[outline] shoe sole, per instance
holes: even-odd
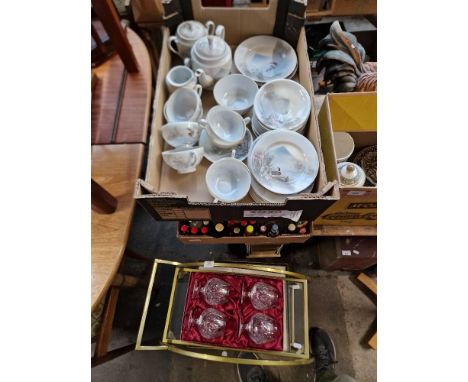
[[[331,366],[334,371],[335,369],[335,365],[334,365],[336,361],[336,347],[334,342],[332,338],[324,329],[318,328],[324,331],[328,334],[328,337],[332,346],[332,352],[333,350],[332,359],[333,362]],[[317,376],[314,369],[314,375],[313,382],[317,382],[316,381]],[[314,366],[315,364],[315,355],[314,357]]]
[[[242,352],[238,354],[237,358],[245,358],[241,356],[246,354],[254,356],[252,357],[254,358],[248,357],[246,358],[249,359],[256,359],[258,360],[259,358],[256,353],[252,353]],[[239,366],[242,366],[239,364],[236,365],[237,374],[239,382],[242,382],[242,379],[240,373]]]

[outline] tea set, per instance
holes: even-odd
[[[311,99],[306,89],[299,83],[290,79],[296,72],[298,63],[295,51],[286,41],[272,36],[254,36],[239,44],[234,53],[234,61],[230,45],[224,40],[225,30],[221,24],[217,26],[211,21],[204,23],[192,20],[180,23],[176,33],[168,39],[169,49],[183,60],[184,65],[177,65],[170,69],[165,78],[167,89],[170,94],[164,106],[164,116],[167,122],[161,129],[162,137],[173,149],[162,152],[163,161],[180,174],[193,173],[204,157],[213,162],[207,170],[205,178],[208,190],[215,202],[231,203],[241,200],[249,193],[256,202],[281,202],[288,196],[311,191],[318,172],[318,155],[312,143],[302,135],[310,115]],[[211,91],[217,104],[204,112],[202,102],[203,91]],[[252,133],[247,127],[252,124]],[[247,159],[247,165],[242,162]]]

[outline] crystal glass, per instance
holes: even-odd
[[[202,312],[198,318],[194,319],[191,311],[189,319],[189,328],[195,323],[201,336],[206,339],[214,339],[219,337],[223,335],[226,325],[226,319],[225,315],[221,312],[213,308],[207,308]]]
[[[238,336],[245,330],[250,338],[254,343],[259,345],[267,343],[272,341],[276,339],[278,335],[278,327],[275,320],[271,317],[265,314],[261,313],[256,313],[251,317],[250,321],[246,324],[240,324]]]
[[[210,305],[222,305],[228,302],[227,296],[229,295],[229,284],[218,278],[214,277],[209,279],[203,287],[200,287],[198,280],[195,283],[192,294],[192,299],[200,291],[206,303]]]
[[[242,284],[241,299],[241,304],[247,296],[249,297],[254,308],[258,310],[264,310],[268,309],[272,307],[277,303],[278,299],[278,292],[276,288],[269,284],[262,282],[258,282],[253,285],[250,291],[247,292]]]

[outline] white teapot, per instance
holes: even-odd
[[[207,21],[205,25],[198,21],[194,20],[189,20],[181,23],[177,28],[176,35],[174,36],[170,36],[168,40],[168,46],[171,51],[183,59],[189,57],[191,48],[198,39],[208,35],[217,35],[224,38],[224,27],[220,25],[215,28],[215,25],[213,21]],[[175,42],[175,46],[174,48],[173,42]]]
[[[190,59],[186,58],[184,61],[185,64],[192,67],[199,77],[200,82],[204,88],[211,88],[215,82],[229,74],[232,64],[232,54],[230,46],[224,41],[224,28],[220,28],[217,30],[222,30],[222,37],[218,35],[208,35],[201,38],[196,41],[191,50]]]

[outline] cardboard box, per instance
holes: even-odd
[[[377,14],[377,0],[333,0],[329,1],[317,0],[309,0],[307,4],[306,17],[312,19],[325,16],[354,15],[370,15]]]
[[[354,271],[364,270],[376,264],[377,264],[377,241],[376,237],[335,237],[323,239],[316,245],[316,250],[319,258],[320,268],[329,271],[341,270]]]
[[[235,244],[258,245],[274,245],[278,246],[282,244],[295,243],[304,243],[313,236],[311,235],[312,223],[310,223],[309,233],[305,234],[283,234],[276,237],[270,237],[262,235],[252,236],[228,236],[216,238],[216,237],[204,235],[195,236],[187,235],[181,235],[180,231],[178,226],[176,236],[183,244]]]
[[[331,130],[326,127],[319,132],[316,114],[313,108],[304,134],[313,144],[317,151],[319,159],[319,170],[312,193],[302,194],[287,199],[285,203],[256,203],[248,196],[236,203],[214,203],[207,189],[205,182],[206,171],[211,163],[205,158],[193,174],[179,175],[162,161],[161,152],[169,148],[164,142],[160,133],[161,126],[165,123],[162,110],[168,95],[164,81],[166,74],[172,65],[172,57],[166,43],[170,33],[167,28],[163,28],[163,38],[160,62],[157,78],[146,175],[144,180],[140,179],[137,183],[135,195],[136,200],[157,220],[225,220],[230,219],[239,220],[246,217],[293,217],[297,219],[313,220],[340,197],[335,172],[329,176],[326,171],[325,157],[332,161],[330,169],[335,160],[333,148],[331,144]],[[277,0],[271,0],[268,8],[209,8],[201,7],[199,1],[192,0],[194,18],[203,22],[210,20],[225,26],[227,42],[231,45],[233,54],[237,45],[247,38],[256,35],[272,34],[274,25]],[[295,79],[303,85],[312,97],[313,89],[304,28],[302,28],[296,50],[299,64]],[[204,91],[201,97],[205,114],[215,102],[211,91]],[[327,135],[323,140],[328,143],[323,146],[321,135]],[[326,157],[322,152],[327,152]]]
[[[331,93],[326,96],[318,117],[320,128],[327,132],[329,130],[350,132],[355,142],[355,153],[364,147],[377,144],[377,92],[372,92],[354,93]],[[314,221],[314,225],[352,225],[375,226],[377,222],[377,187],[340,187],[340,200],[336,202]],[[327,174],[339,180],[336,163],[331,166],[331,157],[325,160]],[[332,144],[334,142],[324,142],[330,135],[322,135],[323,145]],[[325,157],[330,153],[324,152]]]

